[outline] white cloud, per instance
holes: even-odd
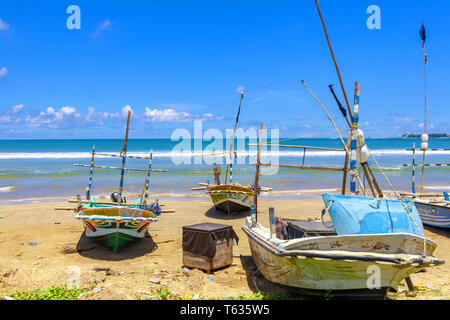
[[[134,115],[134,111],[132,109],[130,105],[127,105],[121,109],[122,116],[126,117],[128,116],[128,112],[131,111],[131,115]]]
[[[1,18],[0,20],[0,30],[3,31],[8,31],[10,27],[10,25],[2,20]]]
[[[45,112],[41,112],[37,115],[31,115],[27,116],[24,120],[29,126],[38,127],[42,125],[47,125],[53,128],[57,128],[59,124],[67,124],[73,122],[73,121],[81,118],[80,114],[76,112],[76,108],[69,106],[64,106],[57,111],[52,107],[48,107]]]
[[[10,113],[15,114],[20,112],[24,110],[25,108],[26,107],[22,104],[17,105],[13,106],[10,109]]]
[[[396,117],[395,122],[399,122],[408,123],[415,121],[416,120],[408,117],[404,118],[397,118]]]
[[[147,121],[156,122],[171,122],[188,121],[192,119],[191,115],[189,113],[185,112],[176,112],[173,108],[160,110],[156,109],[151,109],[147,107],[145,109],[144,117],[145,116]]]
[[[111,30],[111,28],[113,24],[113,22],[108,19],[107,19],[102,22],[102,23],[98,25],[96,30],[95,31],[91,36],[92,38],[96,38],[102,36],[104,32]]]
[[[5,76],[9,73],[8,72],[7,68],[4,67],[0,69],[0,80],[5,77],[7,77]]]
[[[246,88],[243,86],[238,86],[235,91],[236,93],[241,94],[241,92],[244,92]]]

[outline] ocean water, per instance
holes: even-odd
[[[95,144],[97,153],[106,153],[119,154],[122,144],[121,140],[94,140],[0,140],[0,200],[15,202],[19,201],[48,200],[75,197],[77,193],[84,196],[89,180],[89,168],[74,167],[74,163],[90,165],[92,146]],[[214,181],[212,170],[214,161],[222,165],[222,181],[226,170],[225,154],[210,156],[229,149],[225,142],[215,144],[217,150],[211,150],[211,141],[193,141],[182,145],[177,141],[166,139],[131,139],[128,144],[128,155],[148,156],[153,149],[153,169],[166,169],[166,173],[152,173],[150,180],[150,191],[153,197],[185,198],[206,196],[203,191],[190,191],[200,182]],[[321,192],[334,191],[342,185],[342,172],[336,172],[287,169],[271,170],[264,168],[259,183],[274,190],[269,197],[301,197],[320,196]],[[365,139],[367,144],[393,186],[399,190],[409,191],[411,187],[411,167],[403,167],[402,164],[412,164],[412,145],[420,146],[420,139]],[[303,149],[263,148],[263,162],[312,166],[343,167],[345,154],[339,151],[325,151],[307,150],[305,155]],[[244,185],[254,182],[255,167],[251,164],[256,163],[256,147],[247,145],[257,141],[239,140],[235,142],[237,153],[233,167],[233,179]],[[120,170],[95,169],[93,179],[93,195],[108,195],[118,189],[120,177]],[[450,167],[429,167],[425,169],[424,183],[426,192],[450,191]],[[287,145],[317,146],[329,148],[342,148],[339,139],[280,139],[280,144]],[[128,172],[125,177],[125,193],[135,194],[141,192],[146,174],[142,172]],[[450,150],[426,152],[426,163],[450,163]],[[96,155],[94,164],[99,165],[121,167],[121,159]],[[431,139],[429,144],[432,149],[450,149],[450,139]],[[147,169],[149,164],[148,160],[128,159],[126,167]],[[374,162],[369,160],[382,189],[391,189]],[[416,185],[420,185],[421,168],[416,168]],[[417,149],[416,164],[422,164],[422,152]],[[205,156],[200,156],[202,149]]]

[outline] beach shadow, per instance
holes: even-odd
[[[214,206],[212,207],[206,211],[205,216],[211,218],[224,220],[228,220],[241,219],[246,217],[250,215],[250,210],[248,210],[237,212],[231,212],[229,215],[228,213],[224,211],[218,210]]]
[[[450,229],[439,228],[426,225],[424,225],[424,228],[429,231],[436,234],[450,238]]]
[[[329,292],[322,290],[312,290],[304,289],[278,284],[267,280],[258,269],[254,262],[252,256],[240,256],[242,266],[246,273],[247,281],[249,287],[254,293],[263,292],[274,294],[286,299],[313,300],[326,300],[328,295],[328,299],[339,300],[384,300],[386,296],[386,289],[374,290],[371,293],[366,290],[350,290],[345,293],[333,292]]]
[[[93,239],[86,236],[84,232],[83,232],[76,246],[76,251],[80,255],[87,258],[99,260],[116,261],[126,260],[144,256],[153,252],[158,248],[157,244],[153,240],[149,233],[147,231],[144,238],[135,241],[122,248],[118,253],[114,253],[112,249],[104,246],[100,244]]]

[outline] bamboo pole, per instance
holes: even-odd
[[[128,140],[129,128],[131,113],[131,111],[128,111],[127,123],[126,128],[125,138],[123,142],[122,148],[120,154],[121,157],[122,155],[122,164],[120,181],[119,190],[119,195],[118,204],[119,206],[122,202],[123,184],[126,160],[127,148]]]
[[[415,143],[413,143],[413,150],[412,167],[412,193],[414,194],[416,193],[415,184]]]
[[[254,190],[254,194],[253,199],[255,214],[255,222],[257,221],[258,207],[257,203],[258,193],[259,178],[260,172],[260,159],[262,146],[263,134],[264,124],[260,124],[259,139],[257,157],[257,161],[255,173]]]
[[[334,54],[328,35],[325,23],[317,0],[315,0],[315,3],[320,17],[325,35],[331,55],[336,69],[340,84],[346,103],[350,118],[352,118],[352,114],[347,96],[345,90],[341,76]]]
[[[68,202],[69,203],[79,203],[80,205],[85,204],[94,204],[111,205],[115,206],[119,205],[115,202],[103,201],[84,201],[84,200],[80,203],[76,200],[69,199]],[[136,206],[145,205],[145,203],[124,203],[120,205],[126,207],[132,207]],[[165,206],[164,204],[160,204],[160,206]]]
[[[363,165],[366,166],[367,166],[369,172],[372,178],[372,182],[375,187],[376,191],[377,190],[379,197],[383,198],[384,196],[382,191],[378,184],[371,168],[366,164]]]
[[[289,148],[308,149],[315,150],[334,151],[344,152],[346,151],[345,149],[333,148],[318,147],[306,146],[286,145],[266,144],[261,145],[263,146],[270,147]],[[259,144],[247,144],[247,146],[259,146]]]
[[[259,165],[265,167],[269,167],[288,168],[294,169],[309,170],[316,170],[331,171],[335,171],[340,172],[344,171],[344,168],[340,168],[322,167],[302,166],[293,165],[269,164],[260,163]],[[254,164],[252,165],[256,165],[258,164]]]
[[[153,150],[150,151],[149,166],[146,178],[144,184],[140,202],[143,203],[141,202],[147,203],[148,198],[148,194],[150,175],[151,171],[153,154]]]
[[[344,165],[344,169],[342,187],[342,195],[345,195],[346,193],[347,175],[348,171],[348,167],[349,157],[350,157],[349,152],[346,152],[345,160]],[[350,138],[351,133],[350,133],[347,138],[347,151],[349,147],[351,139]]]
[[[96,155],[109,157],[113,157],[122,158],[122,156],[114,154],[104,153],[96,153]],[[126,158],[133,159],[149,160],[152,159],[148,157],[132,156],[127,155]]]
[[[95,145],[94,143],[93,148],[91,160],[91,166],[90,173],[89,184],[88,189],[86,193],[86,199],[89,200],[90,200],[92,192],[92,185],[93,173],[94,163],[95,149]]]
[[[234,139],[239,119],[242,102],[244,95],[243,91],[242,93],[241,91],[241,96],[238,111],[236,118],[234,130],[232,138],[230,144],[230,154],[229,152],[230,161],[232,161],[235,159],[233,158],[232,157],[232,153],[234,146]],[[225,177],[225,183],[223,184],[227,184],[228,170],[229,172],[230,163],[228,163],[227,166]]]
[[[124,168],[125,171],[130,171],[147,172],[149,171],[154,172],[168,172],[168,170],[162,170],[150,169],[152,170],[147,169],[131,168]],[[107,169],[122,170],[122,168],[121,167],[103,166],[95,165],[94,168]],[[81,167],[90,167],[90,165],[78,164],[74,164],[74,166]]]
[[[424,135],[426,135],[427,131],[427,67],[426,69],[427,63],[427,56],[425,48],[425,43],[423,43],[424,63],[424,78],[425,98],[425,109],[424,130]],[[424,175],[425,161],[426,149],[423,149],[423,159],[422,166],[421,187],[421,193],[423,193]]]
[[[362,165],[362,168],[367,181],[368,181],[369,187],[371,191],[373,196],[376,197],[376,194],[371,180],[369,176],[368,168],[364,165]]]
[[[404,193],[400,193],[401,196],[416,196],[421,198],[430,197],[438,197],[442,196],[442,194],[436,193],[410,193],[406,192]]]

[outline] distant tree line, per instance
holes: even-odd
[[[445,133],[432,133],[434,134],[429,134],[429,137],[432,138],[447,138],[450,136]],[[405,134],[400,137],[402,138],[420,138],[421,136],[421,134]]]

